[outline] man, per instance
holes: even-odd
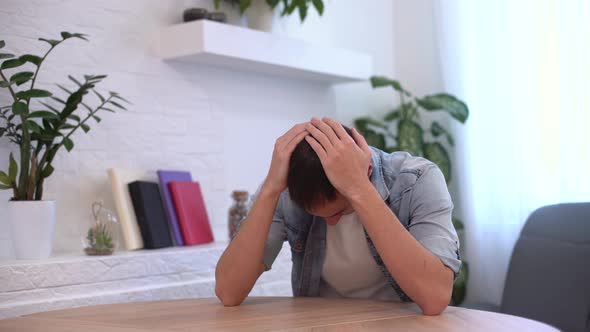
[[[458,237],[451,221],[452,203],[443,175],[436,165],[422,158],[414,157],[404,152],[387,153],[368,146],[364,138],[354,129],[345,128],[335,120],[314,118],[309,122],[296,125],[276,141],[268,175],[255,196],[248,216],[218,262],[216,270],[216,294],[223,304],[229,306],[238,305],[245,299],[260,275],[270,269],[284,241],[288,240],[291,247],[293,264],[292,285],[294,296],[352,297],[396,301],[415,301],[426,315],[436,315],[442,312],[450,301],[453,281],[460,269]]]

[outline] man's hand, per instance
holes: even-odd
[[[341,124],[332,119],[326,118],[321,119],[313,118],[311,122],[304,126],[311,135],[304,137],[312,147],[319,157],[328,178],[334,187],[343,195],[348,199],[356,195],[361,195],[366,188],[371,185],[368,176],[368,172],[371,159],[371,150],[362,136],[354,129],[352,129],[353,137],[350,136],[344,129]]]
[[[274,194],[279,194],[286,189],[289,163],[292,153],[295,148],[309,133],[306,128],[308,122],[298,124],[293,127],[283,135],[275,142],[271,165],[263,187],[264,189],[269,191]]]

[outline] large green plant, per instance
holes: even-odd
[[[446,146],[454,146],[454,140],[450,132],[437,121],[433,121],[427,129],[421,120],[421,112],[431,112],[440,111],[445,112],[460,123],[465,123],[469,114],[468,106],[451,94],[441,93],[425,96],[421,98],[413,96],[410,92],[403,88],[399,82],[383,76],[375,76],[370,79],[373,88],[390,87],[399,94],[400,104],[394,109],[390,111],[380,120],[369,117],[362,117],[355,120],[355,127],[366,139],[368,144],[388,152],[405,151],[417,156],[422,156],[437,164],[443,173],[448,185],[451,179],[451,162]],[[463,262],[461,275],[455,283],[452,299],[452,305],[458,305],[464,300],[468,273],[468,264]],[[453,218],[453,224],[458,231],[463,231],[464,227],[462,222],[458,218]]]
[[[107,75],[85,75],[83,80],[68,76],[76,85],[77,89],[71,90],[60,84],[55,84],[67,97],[61,98],[49,91],[34,87],[41,68],[49,54],[58,46],[68,39],[78,39],[87,40],[85,34],[62,32],[59,40],[38,38],[50,46],[43,56],[24,54],[20,56],[0,52],[0,59],[5,59],[0,66],[0,87],[8,90],[11,99],[8,105],[0,106],[0,137],[5,136],[20,149],[20,163],[16,161],[10,152],[8,173],[0,170],[0,189],[13,190],[12,200],[42,200],[44,182],[54,171],[52,163],[59,150],[64,147],[70,152],[73,148],[72,135],[80,128],[86,133],[90,130],[89,123],[90,119],[97,122],[102,120],[95,114],[99,111],[115,112],[115,108],[126,109],[116,100],[128,102],[116,92],[109,92],[109,96],[103,96],[95,88]],[[91,90],[99,100],[98,106],[92,108],[82,100]],[[4,48],[5,42],[0,39],[0,49]]]
[[[320,16],[323,15],[324,7],[323,0],[265,0],[273,11],[281,2],[282,4],[281,16],[288,16],[297,10],[300,16],[301,22],[304,22],[307,16],[308,10],[312,5],[316,10]],[[238,5],[240,10],[240,14],[243,14],[250,6],[253,0],[225,0],[233,5]],[[214,0],[215,8],[218,9],[220,4],[221,0]]]

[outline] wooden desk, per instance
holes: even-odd
[[[213,298],[150,302],[140,302],[94,306],[34,314],[0,321],[0,331],[86,332],[103,331],[131,332],[176,331],[219,331],[223,330],[256,331],[280,330],[299,331],[371,331],[411,330],[422,331],[428,330],[445,331],[558,331],[550,326],[534,321],[518,317],[488,312],[452,307],[447,308],[441,315],[432,317],[421,315],[419,308],[414,304],[408,304],[342,299],[260,297],[247,299],[240,307],[223,307],[218,300]]]

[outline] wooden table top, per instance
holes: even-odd
[[[530,331],[541,332],[558,330],[542,323],[514,316],[455,307],[448,307],[440,316],[424,316],[415,304],[383,302],[365,300],[343,299],[309,298],[253,297],[246,300],[240,307],[223,307],[218,299],[214,298],[114,304],[78,308],[40,313],[0,321],[0,331],[86,332],[105,331],[127,332],[180,331],[226,331],[230,330],[251,331],[287,330],[292,331],[382,331],[400,330],[473,331]]]

